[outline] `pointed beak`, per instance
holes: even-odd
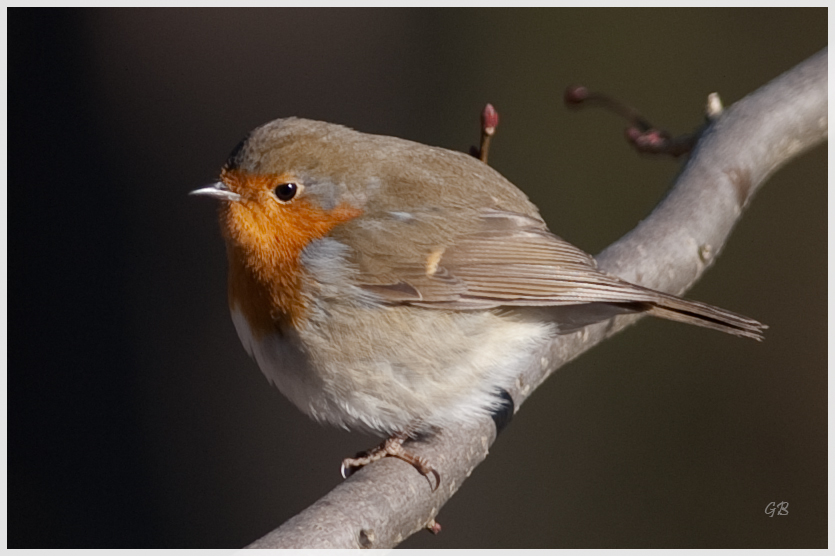
[[[223,182],[219,181],[207,187],[195,190],[190,192],[189,195],[203,195],[226,201],[240,201],[241,197],[240,195],[231,191]]]

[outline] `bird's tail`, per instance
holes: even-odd
[[[660,294],[647,312],[653,316],[709,328],[738,336],[750,338],[760,341],[764,340],[762,331],[768,327],[753,319],[708,304],[684,299],[666,294]]]

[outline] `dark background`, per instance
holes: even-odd
[[[679,134],[699,125],[707,94],[716,90],[729,105],[827,45],[826,9],[692,10],[10,10],[8,14],[8,203],[9,208],[8,537],[9,547],[242,547],[297,513],[339,483],[339,462],[377,439],[317,426],[273,390],[240,345],[228,314],[225,291],[226,262],[212,201],[187,197],[187,192],[213,181],[230,150],[251,128],[277,117],[297,115],[460,150],[477,141],[479,110],[489,100],[502,116],[490,163],[530,195],[555,232],[594,254],[630,229],[660,200],[679,167],[676,162],[637,156],[622,140],[623,123],[597,111],[570,112],[561,105],[561,90],[574,82],[611,92],[633,103],[655,122]],[[821,146],[780,170],[750,206],[716,265],[688,295],[757,318],[770,326],[763,344],[668,322],[644,321],[556,373],[526,404],[464,487],[439,514],[442,535],[416,534],[403,547],[825,547],[827,543],[827,152]],[[770,502],[789,501],[789,516],[767,517],[764,508]]]

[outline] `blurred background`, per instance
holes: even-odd
[[[434,10],[309,9],[235,10],[8,10],[8,546],[13,547],[243,547],[296,514],[338,484],[341,459],[378,442],[373,438],[318,426],[272,389],[238,342],[226,305],[226,260],[213,202],[186,195],[215,179],[228,153],[249,130],[276,117],[302,116],[463,151],[477,142],[479,110],[491,101],[502,117],[489,161],[537,203],[553,231],[595,254],[643,219],[663,196],[679,167],[676,161],[637,156],[623,140],[623,123],[599,111],[567,111],[560,100],[566,85],[583,84],[627,99],[657,125],[682,134],[700,125],[707,95],[717,90],[728,106],[827,45],[826,9]],[[438,516],[442,534],[417,533],[401,547],[825,547],[827,543],[827,151],[822,146],[782,168],[754,199],[718,261],[688,296],[754,317],[771,326],[761,344],[670,322],[645,320],[560,370],[524,405],[484,462]],[[789,516],[767,516],[766,504],[788,502]]]

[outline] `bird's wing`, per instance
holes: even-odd
[[[377,279],[360,280],[364,286],[387,301],[441,308],[480,309],[511,305],[569,305],[596,302],[652,302],[658,298],[655,293],[599,271],[593,257],[549,232],[541,220],[513,212],[489,209],[481,211],[479,227],[475,230],[457,237],[447,247],[428,248],[423,258],[410,264],[405,264],[389,269],[387,281],[382,283]]]
[[[504,306],[565,306],[587,304],[615,304],[628,311],[645,311],[653,315],[760,340],[765,326],[755,320],[720,308],[635,285],[599,270],[591,256],[549,232],[542,220],[512,212],[490,209],[481,212],[479,228],[457,236],[440,248],[425,248],[425,256],[420,263],[407,263],[415,257],[399,257],[400,264],[388,268],[389,273],[368,275],[362,285],[385,301],[439,309],[487,309]]]

